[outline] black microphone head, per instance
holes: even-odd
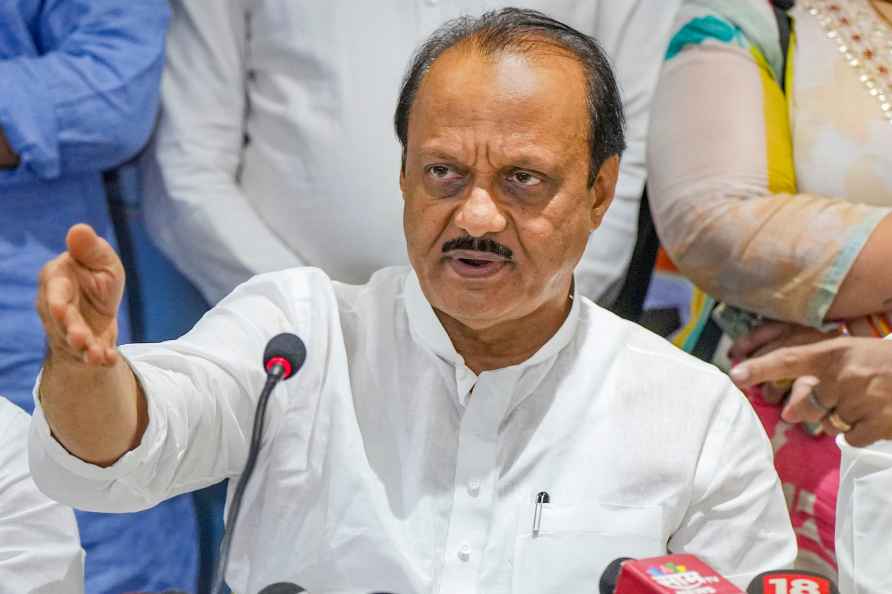
[[[301,367],[305,361],[307,353],[306,348],[302,340],[294,334],[288,333],[282,333],[275,336],[268,342],[263,355],[263,364],[268,373],[277,365],[282,366],[283,370],[282,379],[287,379],[293,376]]]
[[[778,570],[765,572],[756,576],[747,587],[746,594],[769,594],[775,592],[813,592],[823,594],[839,594],[839,590],[832,580],[818,573],[812,571],[788,569],[789,570]]]
[[[622,557],[614,560],[604,570],[599,581],[599,594],[614,594],[621,569],[623,563],[633,559],[629,557]]]
[[[257,594],[299,594],[305,592],[304,589],[290,582],[280,582],[265,587]]]

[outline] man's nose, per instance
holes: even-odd
[[[455,216],[455,224],[473,237],[481,237],[489,233],[497,233],[503,231],[506,225],[506,219],[495,200],[486,189],[479,187],[474,187]]]

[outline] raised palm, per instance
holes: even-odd
[[[90,365],[113,365],[117,360],[117,314],[124,290],[125,276],[121,261],[111,246],[88,225],[78,224],[69,229],[66,239],[68,250],[46,264],[40,274],[37,307],[47,334],[49,346],[54,355],[66,355]]]

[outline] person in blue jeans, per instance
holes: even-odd
[[[64,248],[65,230],[78,221],[88,223],[111,242],[115,241],[101,173],[114,168],[136,154],[148,139],[157,113],[159,84],[164,60],[164,40],[169,14],[165,0],[18,0],[0,3],[0,391],[29,413],[33,408],[32,387],[44,355],[44,336],[33,306],[41,265]],[[195,515],[190,495],[173,498],[152,509],[136,514],[114,515],[76,512],[86,559],[86,591],[90,594],[118,594],[129,591],[158,591],[173,588],[194,592],[197,574],[197,553]],[[121,341],[129,340],[128,319],[119,319]]]

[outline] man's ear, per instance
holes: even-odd
[[[405,200],[406,188],[406,176],[405,155],[402,160],[400,169],[399,178],[399,185],[401,193],[403,200]]]
[[[598,172],[595,182],[589,190],[593,195],[591,215],[592,230],[597,229],[601,225],[604,216],[614,197],[616,184],[618,179],[620,159],[619,155],[613,155],[604,161]]]

